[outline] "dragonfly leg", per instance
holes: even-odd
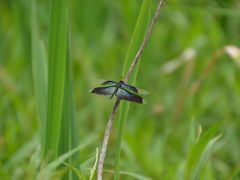
[[[116,95],[116,91],[117,92],[119,88],[116,87],[113,93],[110,98],[111,100],[113,97],[115,93]]]

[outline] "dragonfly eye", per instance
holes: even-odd
[[[124,83],[121,79],[119,82],[123,84],[124,84]]]

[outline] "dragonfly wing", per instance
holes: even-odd
[[[115,87],[116,86],[110,86],[106,87],[97,87],[92,90],[91,93],[99,94],[104,95],[112,95],[114,93]]]
[[[126,88],[136,93],[138,93],[138,89],[136,87],[126,84],[122,85],[125,87],[123,88]]]
[[[142,95],[149,95],[149,92],[143,89],[137,88],[133,86],[126,84],[122,85],[125,87],[123,88],[126,88],[135,93]]]
[[[138,103],[142,104],[143,103],[142,98],[142,97],[132,93],[126,89],[119,88],[117,92],[116,91],[116,95],[119,99],[123,99],[129,101]]]
[[[143,89],[137,88],[138,90],[138,94],[145,95],[149,95],[149,92],[148,91]]]
[[[103,82],[102,81],[101,85],[116,85],[117,83],[118,82],[108,80]]]

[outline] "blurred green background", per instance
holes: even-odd
[[[142,57],[136,82],[136,86],[147,90],[151,94],[145,97],[147,104],[142,105],[131,103],[125,129],[120,169],[153,179],[184,179],[184,167],[188,157],[190,139],[192,130],[197,139],[200,129],[202,134],[218,123],[222,123],[216,134],[223,135],[217,142],[212,153],[201,172],[201,179],[235,179],[240,173],[240,68],[226,52],[219,56],[194,94],[189,93],[190,88],[197,80],[204,69],[217,51],[227,45],[233,45],[240,48],[240,2],[236,0],[167,0],[164,6]],[[97,85],[98,79],[120,80],[126,53],[142,2],[141,0],[70,0],[70,49],[72,57],[72,66],[74,98],[76,107],[77,130],[79,143],[90,137],[97,137],[84,151],[79,153],[79,159],[86,162],[83,167],[93,167],[96,148],[101,146],[105,129],[114,101],[107,97],[90,94],[88,90]],[[31,179],[32,157],[39,144],[35,94],[34,95],[31,55],[31,36],[30,19],[31,4],[29,0],[0,0],[0,148],[0,179]],[[47,58],[48,40],[49,6],[48,0],[41,0],[36,2],[39,37],[43,42]],[[116,117],[112,130],[104,168],[114,170],[114,163],[118,125]],[[166,64],[172,61],[177,68],[167,72]],[[152,17],[158,4],[158,0],[152,0]],[[127,175],[121,175],[120,179],[138,179]],[[104,173],[105,179],[112,179],[112,173]],[[90,156],[94,158],[86,161]]]

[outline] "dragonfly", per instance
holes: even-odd
[[[141,104],[143,104],[143,99],[140,95],[140,93],[143,94],[147,94],[147,92],[146,91],[141,89],[141,91],[143,92],[138,91],[140,90],[135,87],[128,84],[125,84],[124,81],[121,80],[118,82],[107,80],[107,81],[102,82],[100,87],[97,87],[90,91],[93,93],[103,95],[110,95],[110,99],[112,99],[114,95],[119,99],[133,102]]]

